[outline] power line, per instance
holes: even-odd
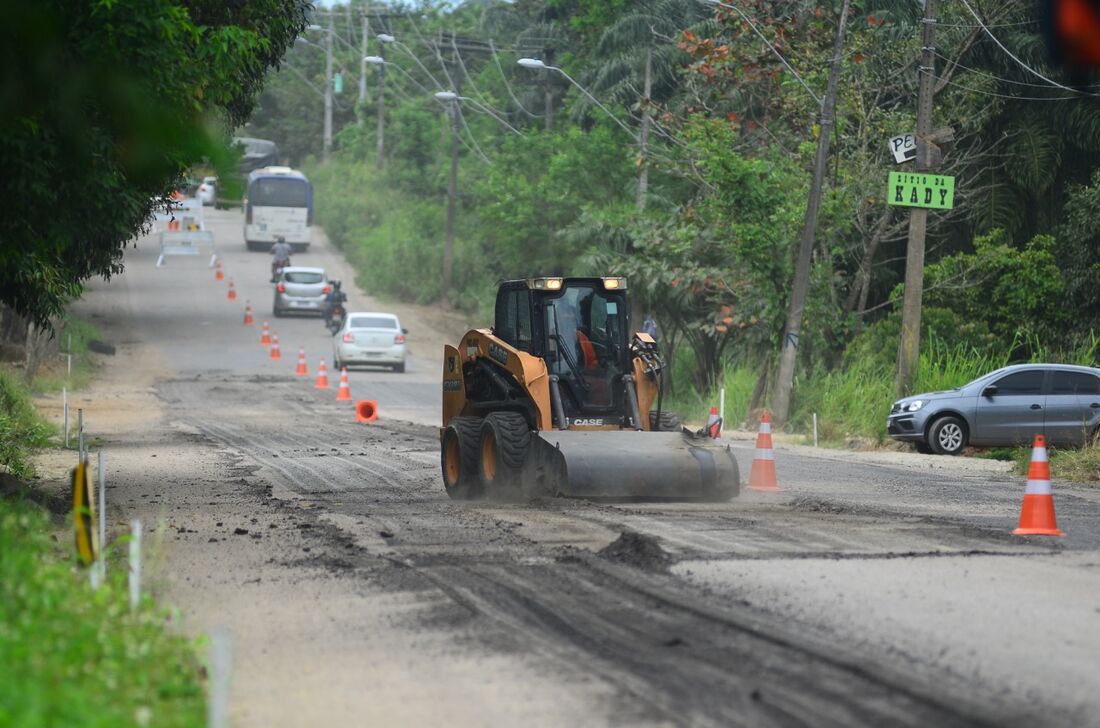
[[[502,67],[492,38],[489,38],[489,44],[493,59],[500,74],[508,94],[516,105],[523,113],[532,118],[541,118],[543,114],[537,114],[530,111],[521,103],[514,93],[512,88],[507,79]]]
[[[1002,83],[1022,86],[1036,88],[1050,88],[1049,84],[1040,84],[1004,78],[990,72],[966,66],[934,50],[934,55],[947,62],[951,65],[980,76],[988,77]]]
[[[986,25],[966,0],[959,0],[975,19],[979,26],[992,41],[1006,54],[1014,61],[1023,68],[1029,72],[1052,86],[1084,96],[1095,96],[1095,94],[1089,94],[1057,82],[1045,76],[1027,64],[1008,49],[992,32]]]
[[[1080,96],[1037,97],[1032,97],[1009,95],[978,89],[961,84],[945,77],[940,77],[933,74],[933,78],[946,84],[952,86],[962,89],[968,92],[986,96],[1019,101],[1052,101],[1081,100]]]

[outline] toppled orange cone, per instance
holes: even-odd
[[[771,434],[771,422],[769,413],[764,411],[759,427],[754,458],[751,467],[748,488],[761,491],[779,491],[776,476],[774,453]]]
[[[1038,535],[1065,536],[1064,532],[1057,527],[1051,487],[1049,464],[1044,435],[1036,435],[1034,441],[1023,503],[1018,526],[1012,533],[1016,535]]]
[[[346,367],[342,367],[341,372],[336,400],[339,401],[351,401],[351,394]]]
[[[329,381],[327,375],[327,371],[324,358],[321,358],[319,363],[318,374],[315,384],[315,388],[321,389],[325,389],[329,388]]]
[[[378,413],[377,402],[374,400],[360,400],[355,402],[356,412],[356,423],[370,423],[378,420]]]

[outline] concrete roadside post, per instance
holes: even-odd
[[[228,716],[229,689],[231,666],[231,641],[226,627],[217,627],[210,633],[210,678],[207,705],[207,728],[229,728]]]
[[[63,386],[63,420],[64,442],[64,446],[67,450],[69,446],[69,408],[67,394],[67,388]]]
[[[720,428],[719,432],[724,429],[725,418],[724,414],[725,400],[725,389],[723,386],[720,391],[719,415],[720,423],[719,428]]]
[[[136,610],[140,597],[141,567],[141,553],[142,525],[140,520],[134,518],[131,522],[131,538],[129,546],[129,593],[131,611]]]
[[[83,461],[84,455],[84,442],[83,419],[83,409],[78,407],[78,458]]]
[[[817,448],[818,446],[818,431],[817,414],[815,411],[813,414],[813,439],[814,447]]]
[[[106,546],[105,529],[105,472],[104,467],[103,450],[98,450],[97,455],[98,493],[99,506],[98,510],[99,532],[99,552],[98,567],[100,579],[105,580],[106,574],[106,569],[105,550]]]

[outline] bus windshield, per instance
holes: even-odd
[[[308,190],[307,183],[300,179],[274,178],[261,178],[254,181],[249,196],[249,201],[253,206],[268,207],[308,207]]]

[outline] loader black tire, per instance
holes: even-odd
[[[682,428],[682,422],[679,416],[675,412],[660,411],[660,422],[657,421],[657,411],[649,411],[649,426],[651,431],[672,432],[680,432]]]
[[[512,412],[495,412],[486,416],[481,425],[477,461],[480,483],[485,495],[499,497],[516,497],[522,495],[521,482],[521,471],[531,446],[531,430],[526,420],[522,415]]]
[[[478,446],[482,421],[480,417],[453,417],[444,432],[441,442],[441,467],[445,490],[452,500],[471,500],[482,496],[483,491],[478,475]]]

